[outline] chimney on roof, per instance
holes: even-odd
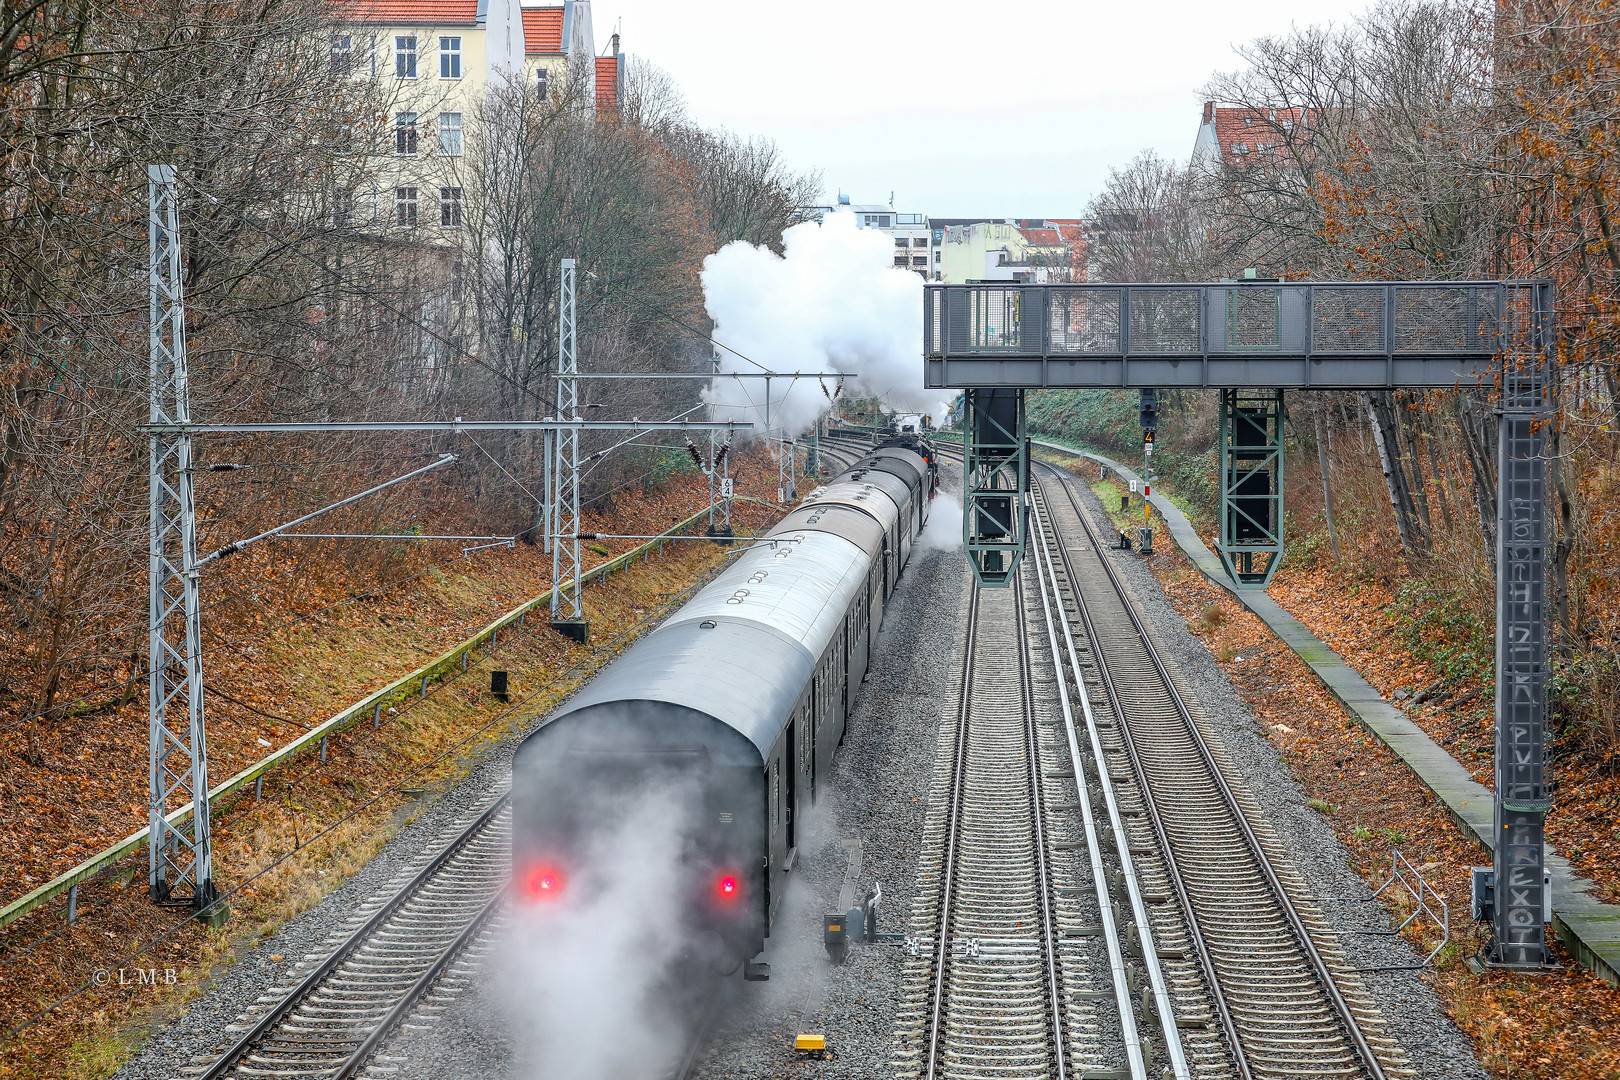
[[[1203,108],[1203,116],[1202,123],[1206,125],[1213,123],[1213,115],[1216,104],[1212,101],[1205,101]]]
[[[611,37],[611,51],[613,56],[616,57],[619,55],[620,45],[620,36],[616,31]]]

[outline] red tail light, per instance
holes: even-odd
[[[554,867],[542,864],[530,868],[522,878],[522,889],[527,898],[533,901],[542,901],[554,899],[561,895],[564,885],[564,879],[560,872]]]
[[[734,901],[740,894],[740,882],[736,876],[729,874],[724,874],[719,877],[716,883],[716,894],[723,901]]]

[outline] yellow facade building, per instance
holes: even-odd
[[[623,58],[616,54],[596,57],[589,0],[567,0],[562,5],[524,6],[514,0],[351,0],[342,7],[342,26],[331,37],[333,70],[383,83],[392,120],[384,145],[376,155],[370,206],[354,205],[339,208],[346,217],[369,213],[374,222],[400,229],[459,229],[462,195],[454,159],[461,157],[482,96],[490,87],[519,78],[547,96],[561,92],[571,58],[586,63],[587,90],[602,108],[616,104],[622,87]]]

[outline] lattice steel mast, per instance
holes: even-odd
[[[1547,429],[1553,421],[1548,382],[1553,348],[1554,287],[1550,281],[1534,283],[1519,350],[1504,349],[1498,455],[1495,718],[1494,883],[1490,961],[1509,967],[1538,967],[1550,961],[1543,924],[1551,918],[1545,861],[1544,822],[1552,802],[1546,767],[1546,695],[1548,680],[1546,614],[1547,491]]]
[[[149,166],[149,366],[150,424],[183,426],[178,430],[151,430],[149,441],[149,889],[153,902],[204,908],[216,899],[211,869],[197,559],[191,435],[182,427],[190,424],[182,273],[175,169],[168,164]],[[171,802],[191,801],[191,817],[171,824],[166,818]]]
[[[553,546],[553,590],[551,600],[551,623],[554,629],[584,644],[589,633],[581,602],[580,571],[579,437],[577,428],[557,431],[555,441],[553,518],[556,528]],[[576,290],[576,260],[562,259],[559,289],[559,348],[556,378],[556,419],[578,421]],[[562,588],[565,581],[571,583],[566,591]]]

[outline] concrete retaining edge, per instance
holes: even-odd
[[[368,714],[424,689],[430,681],[442,682],[461,657],[542,605],[548,606],[554,589],[549,590],[507,612],[449,651],[347,707],[303,735],[266,756],[209,791],[210,811],[218,811],[219,801],[303,753],[318,748],[321,741],[352,726]],[[0,909],[1,929],[57,896],[100,873],[144,845],[151,826],[145,827]],[[628,566],[637,556],[646,557],[669,538],[680,534],[710,513],[707,507],[638,546],[579,575],[582,585]],[[165,815],[170,825],[189,819],[192,808],[188,805]],[[733,501],[764,502],[747,496],[735,496]],[[571,579],[563,584],[565,588],[573,584]]]
[[[1304,662],[1351,715],[1402,758],[1468,836],[1489,852],[1494,850],[1493,797],[1491,791],[1402,712],[1388,702],[1340,656],[1263,591],[1234,588],[1218,557],[1205,545],[1181,510],[1159,493],[1150,497],[1176,544],[1206,578],[1225,589],[1266,624]],[[1553,925],[1559,939],[1581,963],[1611,985],[1620,986],[1620,905],[1604,904],[1586,893],[1594,884],[1575,873],[1567,861],[1548,846],[1547,864],[1553,879]],[[1036,446],[1097,463],[1132,481],[1141,479],[1132,470],[1103,455],[1047,441],[1032,440]]]

